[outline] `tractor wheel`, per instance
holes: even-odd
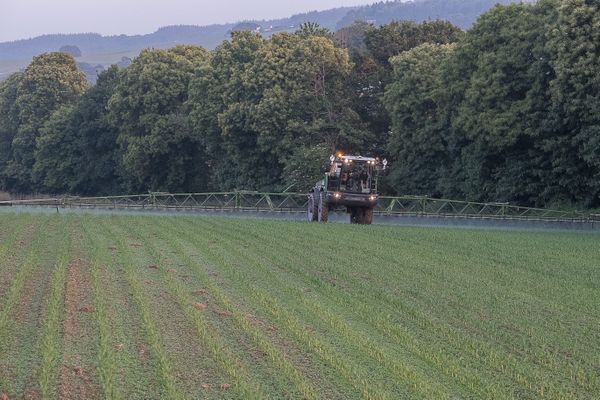
[[[364,210],[364,215],[362,223],[368,225],[372,224],[373,220],[374,208],[370,207]]]
[[[318,221],[320,222],[327,223],[328,221],[329,206],[326,201],[326,194],[321,192],[318,207]]]
[[[311,193],[309,196],[308,203],[307,217],[310,222],[318,221],[318,211],[319,213],[318,207],[318,203],[315,199],[315,193]]]
[[[352,207],[350,210],[350,223],[353,224],[362,224],[363,216],[363,209],[359,207]]]

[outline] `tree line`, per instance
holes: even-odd
[[[190,192],[242,189],[269,191],[304,191],[319,178],[321,165],[331,152],[338,150],[388,157],[392,169],[381,184],[387,194],[416,194],[484,201],[507,201],[527,205],[570,205],[597,207],[600,202],[600,41],[600,6],[590,0],[541,0],[535,4],[498,5],[483,15],[467,33],[445,21],[398,21],[379,27],[359,22],[333,33],[315,24],[304,24],[297,32],[276,34],[267,39],[250,32],[235,32],[212,52],[195,46],[145,50],[124,70],[113,66],[100,75],[96,85],[89,87],[71,56],[62,52],[38,55],[25,70],[0,83],[0,188],[12,192],[44,192],[98,195],[153,191]]]

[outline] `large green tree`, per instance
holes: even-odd
[[[454,43],[458,41],[463,37],[464,33],[461,29],[446,21],[438,20],[427,21],[420,24],[413,21],[395,21],[372,30],[368,30],[365,39],[368,50],[378,63],[385,66],[390,66],[390,58],[403,52],[418,46],[423,43],[444,44]]]
[[[550,33],[551,37],[549,46],[553,54],[552,64],[556,77],[551,83],[552,103],[551,124],[546,127],[543,144],[548,153],[548,166],[544,180],[548,184],[546,190],[547,197],[597,207],[600,203],[600,5],[597,1],[581,0],[566,0],[559,2],[550,2],[558,11],[557,21]]]
[[[106,106],[119,81],[119,71],[115,65],[99,75],[97,84],[86,91],[74,106],[66,106],[56,111],[40,130],[42,134],[38,137],[35,156],[34,175],[36,182],[46,191],[88,195],[103,194],[119,194],[122,190],[122,178],[119,166],[119,157],[120,153],[117,143],[118,130],[108,120]]]
[[[350,107],[347,81],[351,67],[346,51],[336,46],[332,38],[313,27],[294,34],[278,34],[267,40],[249,32],[237,32],[215,51],[210,67],[199,71],[192,87],[191,102],[194,107],[193,118],[201,136],[206,140],[208,152],[219,156],[209,162],[213,168],[213,180],[218,187],[277,190],[292,186],[297,190],[304,190],[313,178],[298,173],[297,166],[302,162],[320,165],[322,159],[337,148],[360,148],[368,136],[361,126],[358,116]]]
[[[542,5],[513,4],[506,6],[498,6],[482,16],[457,47],[451,59],[445,65],[442,85],[447,88],[448,101],[454,105],[452,115],[452,136],[449,141],[449,147],[456,162],[448,175],[442,191],[449,196],[476,200],[515,201],[527,204],[541,203],[540,193],[544,190],[540,175],[543,170],[544,152],[535,144],[548,117],[549,103],[549,83],[553,76],[547,44],[549,27],[555,22],[556,9],[547,3]]]
[[[16,104],[17,98],[17,91],[22,75],[21,73],[16,73],[0,83],[0,189],[6,190],[13,185],[8,174],[7,167],[12,158],[12,143],[19,129],[19,115],[18,108]]]
[[[40,129],[53,112],[63,106],[75,103],[80,95],[86,90],[87,84],[84,74],[78,69],[72,55],[60,53],[46,53],[34,58],[32,62],[25,70],[19,79],[19,83],[17,87],[15,106],[18,111],[18,129],[12,141],[11,152],[11,158],[5,170],[6,181],[9,189],[16,191],[31,191],[35,189],[32,174],[35,157],[36,140],[40,133]]]
[[[251,80],[250,70],[258,55],[258,51],[264,44],[265,40],[256,34],[248,32],[233,32],[230,40],[224,42],[213,51],[210,64],[198,69],[190,87],[191,120],[197,137],[204,142],[212,187],[226,190],[239,189],[266,189],[271,187],[279,180],[280,166],[272,153],[263,151],[258,145],[258,133],[250,126],[251,116],[251,106],[259,99],[260,91]]]
[[[351,94],[347,85],[351,67],[347,51],[336,46],[331,38],[318,35],[297,35],[282,34],[274,36],[262,49],[252,72],[256,78],[262,94],[258,102],[254,105],[252,125],[259,135],[259,145],[275,153],[284,168],[283,185],[288,186],[295,183],[297,190],[306,190],[309,183],[305,180],[301,182],[286,173],[291,169],[284,167],[290,163],[298,164],[294,159],[298,157],[312,165],[320,165],[323,158],[339,149],[360,151],[369,140],[368,130],[364,129],[358,116],[352,109],[350,100]],[[308,154],[316,157],[310,160],[306,159]],[[323,149],[318,152],[309,150],[317,148]]]
[[[40,133],[36,140],[35,161],[32,172],[38,190],[57,193],[69,192],[79,172],[76,168],[76,159],[81,157],[78,134],[73,122],[75,110],[75,105],[65,105],[54,112],[45,122],[40,129]]]
[[[128,184],[129,190],[142,191],[150,190],[159,191],[199,191],[206,188],[204,154],[202,146],[189,124],[187,102],[190,81],[197,69],[209,61],[210,54],[202,48],[190,46],[178,46],[168,50],[144,50],[123,73],[112,97],[108,103],[110,122],[119,129],[118,142],[122,148],[122,163],[126,174],[130,179]]]
[[[351,53],[354,66],[349,82],[353,92],[352,96],[353,108],[367,125],[369,130],[374,136],[369,151],[373,153],[380,152],[386,147],[391,121],[385,106],[383,97],[387,86],[393,79],[393,68],[389,61],[392,57],[425,43],[440,44],[456,43],[465,35],[462,30],[446,21],[430,21],[419,24],[413,21],[395,21],[389,24],[379,27],[367,27],[363,26],[366,51],[355,51]],[[358,44],[353,43],[355,49]]]
[[[387,180],[389,185],[398,193],[440,195],[440,181],[446,174],[450,160],[447,146],[450,129],[448,111],[451,105],[447,103],[444,88],[441,83],[442,65],[452,54],[454,45],[424,44],[392,58],[391,62],[394,68],[393,82],[386,89],[385,102],[392,121],[388,152],[393,169]]]
[[[76,162],[78,172],[76,181],[71,189],[77,193],[90,195],[95,194],[105,195],[110,194],[123,194],[123,182],[125,173],[120,166],[120,149],[117,143],[119,129],[110,122],[108,114],[107,105],[119,82],[121,74],[115,65],[98,75],[97,83],[84,94],[78,104],[75,119],[80,140],[81,157]]]

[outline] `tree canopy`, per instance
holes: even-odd
[[[18,78],[14,100],[14,106],[16,121],[16,129],[13,133],[8,159],[3,175],[11,187],[17,190],[26,191],[33,189],[34,183],[32,174],[35,158],[36,141],[43,125],[53,113],[64,105],[73,104],[85,91],[87,87],[87,82],[84,75],[77,67],[73,57],[65,53],[46,53],[34,58],[32,62]]]
[[[600,32],[600,5],[588,0],[540,0],[532,4],[499,5],[482,15],[467,33],[445,21],[396,21],[380,27],[361,21],[334,33],[315,24],[303,24],[296,33],[278,33],[266,38],[254,32],[236,31],[212,52],[193,46],[178,46],[171,49],[147,49],[120,70],[115,66],[100,74],[97,84],[89,88],[69,53],[46,53],[35,58],[29,67],[0,83],[0,189],[19,192],[60,192],[91,195],[129,192],[231,190],[304,191],[319,178],[322,161],[335,150],[389,157],[391,169],[382,186],[388,194],[416,194],[544,206],[554,204],[600,207]]]
[[[202,190],[203,151],[198,140],[189,125],[187,117],[188,112],[186,103],[189,85],[196,69],[208,61],[210,54],[203,49],[191,46],[179,46],[168,50],[144,50],[122,74],[120,81],[108,103],[109,117],[113,126],[117,127],[119,132],[117,141],[122,151],[122,166],[129,181],[129,190],[179,191],[184,189],[193,190]]]
[[[448,145],[448,105],[441,86],[441,70],[439,66],[452,55],[455,46],[426,43],[393,57],[391,63],[394,69],[392,82],[386,89],[385,100],[391,120],[391,130],[387,151],[394,165],[389,181],[395,190],[402,193],[425,193],[431,195],[440,194],[439,182],[445,175],[450,160]]]

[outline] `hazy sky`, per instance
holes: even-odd
[[[162,26],[180,24],[205,25],[215,23],[234,22],[247,19],[268,19],[288,16],[295,13],[332,8],[338,6],[346,6],[368,4],[375,0],[94,0],[0,0],[0,41],[6,41],[27,38],[49,33],[66,33],[95,32],[103,34],[127,34],[150,33]]]

